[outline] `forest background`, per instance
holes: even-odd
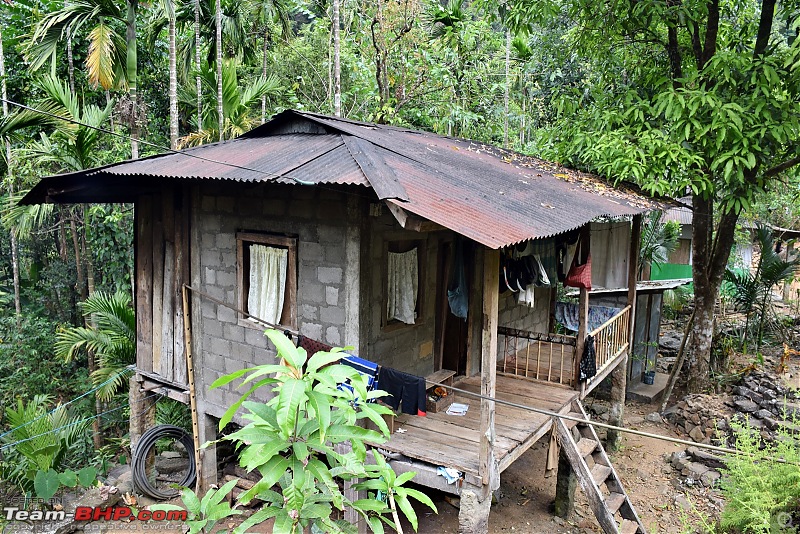
[[[745,237],[741,223],[760,219],[789,229],[800,226],[797,171],[800,130],[800,6],[797,1],[718,0],[602,2],[598,0],[507,1],[363,0],[302,1],[298,0],[158,0],[148,3],[131,0],[1,0],[0,5],[0,80],[2,84],[2,230],[0,245],[0,420],[8,427],[3,409],[39,396],[42,409],[73,398],[125,370],[125,352],[99,362],[95,350],[70,352],[66,333],[93,323],[80,304],[92,295],[109,295],[104,304],[125,307],[132,290],[132,205],[15,206],[21,195],[44,176],[236,137],[286,107],[410,127],[487,142],[611,177],[635,182],[651,193],[691,197],[695,213],[694,274],[699,310],[691,355],[693,389],[702,390],[709,374],[712,311],[732,245]],[[104,414],[92,420],[94,441],[73,462],[105,462],[95,450],[106,446],[108,458],[124,439],[126,411],[123,386],[101,397],[87,396],[72,406],[77,417]],[[124,323],[115,325],[121,340],[130,335]]]

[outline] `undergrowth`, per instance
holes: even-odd
[[[723,533],[768,533],[797,532],[800,523],[800,432],[785,427],[780,430],[775,441],[761,448],[761,437],[757,430],[745,425],[732,422],[731,425],[735,432],[736,449],[742,453],[728,459],[722,486],[727,503],[721,517],[720,526]]]

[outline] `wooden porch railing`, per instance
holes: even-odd
[[[630,325],[630,317],[631,305],[624,308],[616,315],[588,334],[594,338],[594,342],[596,354],[596,360],[597,374],[601,375],[602,371],[629,347]]]
[[[498,327],[498,350],[501,354],[497,367],[499,372],[556,383],[568,385],[575,385],[574,370],[574,356],[577,339],[572,336],[540,333],[504,327]]]

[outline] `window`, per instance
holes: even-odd
[[[257,318],[273,324],[296,328],[297,244],[296,238],[264,234],[239,232],[237,236],[237,257],[240,309]]]
[[[386,285],[385,312],[383,317],[385,325],[400,324],[414,325],[420,321],[421,300],[421,270],[423,252],[420,241],[394,241],[387,243],[386,256]]]

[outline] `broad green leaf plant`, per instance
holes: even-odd
[[[221,419],[220,428],[225,427],[241,407],[247,412],[241,417],[251,422],[225,438],[240,445],[240,465],[249,471],[257,470],[263,478],[239,497],[239,503],[246,504],[256,498],[265,501],[263,507],[239,526],[234,532],[246,532],[248,528],[274,518],[274,534],[292,534],[304,532],[347,533],[356,531],[356,527],[338,518],[348,506],[361,515],[373,532],[384,533],[384,524],[400,531],[398,508],[417,530],[417,519],[408,499],[413,498],[436,510],[431,500],[419,491],[403,487],[415,474],[407,473],[396,477],[391,468],[376,450],[372,450],[373,465],[367,465],[367,444],[378,445],[387,441],[389,430],[382,416],[391,413],[390,409],[373,401],[384,395],[383,391],[368,391],[366,379],[354,369],[337,363],[343,355],[342,349],[317,353],[308,358],[305,350],[297,347],[278,330],[267,330],[266,334],[277,349],[280,363],[264,365],[238,371],[220,378],[211,385],[213,389],[242,378],[240,386],[249,388]],[[344,494],[337,480],[342,481],[359,481],[355,488],[367,491],[368,498],[351,501]],[[252,393],[262,387],[271,387],[275,396],[266,403],[247,401]],[[368,419],[380,430],[370,430],[359,425]],[[379,501],[377,491],[386,499]],[[347,382],[351,387],[340,387]]]

